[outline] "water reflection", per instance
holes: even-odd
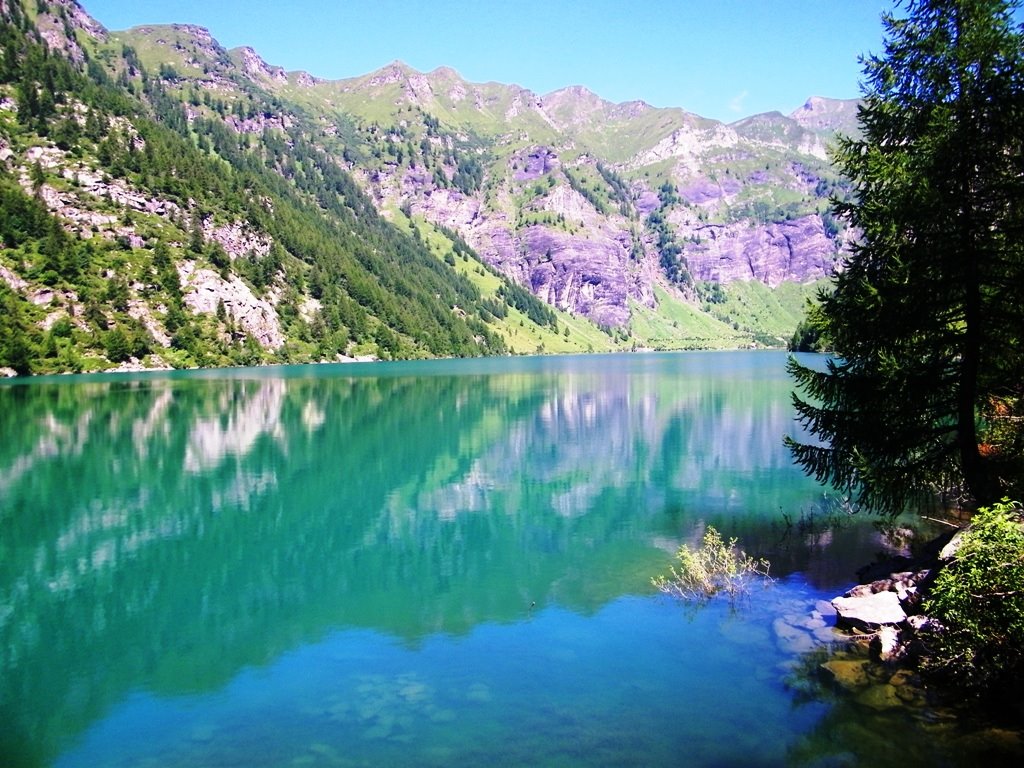
[[[872,529],[855,525],[809,542],[789,540],[780,526],[779,511],[813,508],[821,493],[791,466],[780,439],[793,429],[781,355],[600,357],[583,363],[526,360],[380,367],[378,376],[338,369],[158,377],[84,383],[67,381],[0,387],[0,669],[0,718],[9,724],[4,751],[29,750],[41,763],[127,691],[141,687],[158,692],[204,691],[222,685],[246,665],[262,665],[286,650],[342,627],[369,627],[414,644],[433,632],[465,634],[482,623],[520,621],[532,605],[557,604],[588,615],[624,593],[647,593],[649,577],[664,567],[665,553],[709,524],[741,537],[747,549],[772,556],[778,573],[798,569],[825,583],[842,583],[877,543]]]

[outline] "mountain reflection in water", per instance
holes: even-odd
[[[752,353],[443,362],[36,381],[0,387],[0,649],[0,716],[7,726],[8,753],[26,750],[43,764],[127,692],[141,688],[166,694],[214,690],[247,666],[265,664],[285,651],[343,628],[367,628],[415,644],[436,633],[465,635],[481,624],[519,621],[530,603],[590,614],[625,594],[650,595],[650,580],[681,541],[698,541],[707,524],[740,538],[745,550],[770,557],[776,577],[799,570],[817,588],[839,586],[884,543],[870,525],[846,525],[799,536],[782,525],[782,514],[822,514],[826,497],[791,465],[780,441],[794,430],[782,354]]]

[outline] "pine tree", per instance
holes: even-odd
[[[911,0],[905,18],[885,17],[885,56],[865,59],[865,97],[859,114],[862,136],[839,141],[836,162],[853,184],[853,197],[832,207],[863,235],[812,319],[820,333],[831,341],[836,356],[821,371],[790,361],[800,393],[793,395],[799,420],[821,443],[788,442],[798,464],[818,479],[850,494],[864,508],[893,514],[934,491],[957,491],[977,503],[989,504],[1021,488],[1020,429],[1015,429],[996,446],[987,442],[997,431],[995,415],[1019,410],[1024,379],[1024,306],[1019,295],[1024,279],[1024,36],[1011,18],[1017,3],[1002,0]]]

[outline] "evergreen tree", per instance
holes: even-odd
[[[20,376],[31,373],[31,361],[34,355],[29,342],[29,330],[22,316],[21,308],[14,293],[9,289],[6,283],[0,280],[0,367],[8,367],[14,369]]]
[[[953,490],[983,505],[1021,489],[1020,428],[1004,429],[1020,406],[1024,376],[1024,307],[1019,294],[1024,282],[1024,34],[1010,16],[1017,3],[1001,0],[910,0],[905,19],[885,15],[885,55],[865,59],[865,98],[859,114],[862,137],[841,139],[836,154],[837,163],[853,184],[853,197],[832,207],[863,235],[812,319],[837,355],[820,371],[790,361],[790,370],[803,394],[793,395],[799,419],[822,444],[788,442],[797,462],[810,474],[848,493],[864,508],[892,514],[930,493]]]

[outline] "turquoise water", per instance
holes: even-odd
[[[800,616],[853,581],[855,568],[895,548],[865,519],[826,525],[834,508],[822,490],[792,466],[781,437],[794,433],[782,353],[746,352],[592,356],[270,368],[46,379],[0,385],[0,766],[550,765],[817,765],[936,760],[934,739],[906,735],[895,757],[868,730],[905,726],[903,714],[852,709],[812,684],[814,661],[779,639],[772,623],[781,615]],[[649,578],[665,571],[678,544],[698,541],[709,524],[771,562],[777,584],[745,604],[689,608],[654,592]]]

